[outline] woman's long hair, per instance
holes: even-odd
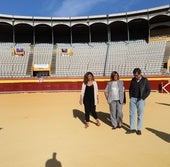
[[[117,75],[118,77],[118,81],[119,79],[119,75],[117,71],[112,71],[110,78],[111,81],[114,81],[114,76]]]
[[[86,74],[85,72],[83,83],[86,84],[88,83],[88,76],[89,74],[92,75],[92,79],[94,82],[94,79],[95,81],[94,76],[92,72],[87,72]]]

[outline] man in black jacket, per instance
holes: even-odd
[[[134,76],[132,79],[130,83],[129,91],[130,103],[129,110],[130,108],[130,130],[126,132],[128,133],[126,134],[135,133],[135,132],[138,134],[136,135],[141,135],[141,131],[143,122],[144,108],[145,104],[145,100],[149,95],[151,91],[149,84],[148,79],[142,76],[140,68],[136,68],[133,70],[133,74]],[[136,131],[135,124],[136,110],[137,112],[137,131]]]

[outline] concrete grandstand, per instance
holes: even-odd
[[[124,13],[81,17],[45,17],[0,15],[0,77],[1,79],[0,92],[13,91],[25,91],[48,90],[76,90],[80,89],[81,79],[85,72],[89,71],[93,72],[99,83],[99,88],[103,90],[112,70],[118,71],[122,78],[126,83],[126,88],[128,88],[129,81],[132,76],[132,70],[136,67],[141,67],[144,76],[148,76],[153,90],[160,90],[160,85],[165,85],[169,82],[170,66],[170,5],[162,6],[162,7]]]

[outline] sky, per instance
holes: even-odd
[[[166,5],[170,5],[170,0],[0,0],[0,14],[14,15],[21,16],[26,16],[59,17],[68,17],[89,16],[101,15],[112,14],[121,13],[146,9],[163,6]]]

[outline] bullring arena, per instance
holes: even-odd
[[[145,166],[164,167],[170,167],[170,128],[169,124],[170,112],[170,98],[169,94],[170,90],[170,45],[169,41],[170,31],[170,17],[168,13],[170,9],[169,5],[157,8],[114,15],[69,18],[27,17],[21,16],[0,15],[0,68],[0,141],[0,167],[17,167],[21,166],[28,167],[83,167],[87,166],[94,167],[111,167],[115,166],[124,167],[141,167]],[[136,67],[140,67],[143,73],[142,74],[148,78],[152,91],[146,102],[144,118],[144,124],[141,137],[135,134],[126,134],[126,131],[129,127],[129,106],[128,89],[130,81],[132,77],[132,70]],[[119,71],[120,79],[124,81],[126,92],[127,101],[123,108],[124,117],[123,120],[123,127],[120,129],[112,130],[109,116],[109,108],[103,93],[105,87],[113,70]],[[89,128],[84,128],[84,110],[83,106],[79,105],[79,98],[83,75],[88,71],[93,72],[99,87],[99,103],[97,106],[97,112],[102,125],[99,127],[95,125],[92,117]]]

